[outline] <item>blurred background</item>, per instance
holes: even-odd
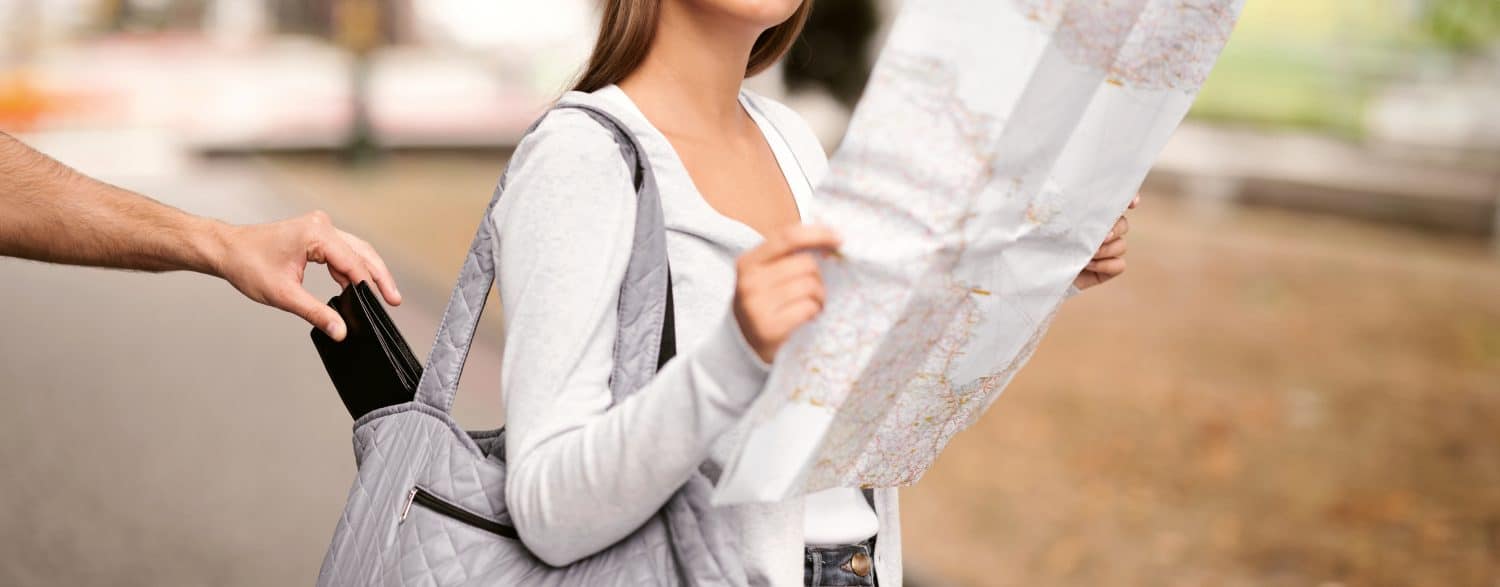
[[[912,583],[920,585],[1500,585],[1500,4],[1492,0],[1251,0],[1200,99],[1146,182],[1143,208],[1132,214],[1130,271],[1118,281],[1069,301],[1034,359],[985,418],[958,438],[921,483],[903,492],[903,522]],[[239,222],[266,221],[318,208],[374,243],[393,266],[408,300],[393,316],[422,353],[469,239],[520,131],[565,88],[591,47],[597,15],[593,0],[0,0],[0,128],[82,170],[197,213]],[[299,320],[243,301],[228,286],[194,275],[150,276],[0,260],[0,387],[6,391],[0,419],[0,585],[280,585],[312,582],[353,476],[348,421]],[[750,83],[800,110],[834,149],[898,1],[818,0],[808,32],[784,64]],[[459,420],[475,428],[499,425],[498,353],[504,327],[487,324],[460,397]],[[337,288],[319,274],[311,287],[328,296]]]

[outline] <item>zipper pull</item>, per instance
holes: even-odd
[[[401,512],[398,523],[402,523],[406,519],[417,494],[418,490],[415,486],[408,493],[407,498]]]

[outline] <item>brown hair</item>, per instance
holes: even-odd
[[[579,91],[590,92],[621,81],[638,67],[644,59],[649,49],[657,28],[661,0],[605,0],[602,21],[598,37],[586,68],[572,89]],[[804,0],[795,13],[785,21],[763,32],[754,44],[746,70],[746,78],[766,70],[784,55],[801,32],[811,10],[813,0]]]

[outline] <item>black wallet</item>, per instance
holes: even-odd
[[[328,304],[339,312],[347,327],[345,340],[336,342],[318,329],[312,329],[311,337],[325,367],[346,408],[355,419],[377,409],[412,401],[422,372],[421,366],[367,282],[361,282],[344,288],[341,294],[331,299]]]

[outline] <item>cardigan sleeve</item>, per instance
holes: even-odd
[[[728,306],[705,342],[679,353],[642,389],[612,407],[610,387],[620,287],[631,251],[636,203],[632,180],[610,132],[579,111],[555,111],[517,147],[501,200],[488,220],[495,224],[500,296],[507,329],[501,376],[507,423],[507,505],[522,541],[548,564],[565,565],[593,554],[627,536],[653,515],[708,457],[710,445],[737,422],[764,385],[769,367],[748,347]]]

